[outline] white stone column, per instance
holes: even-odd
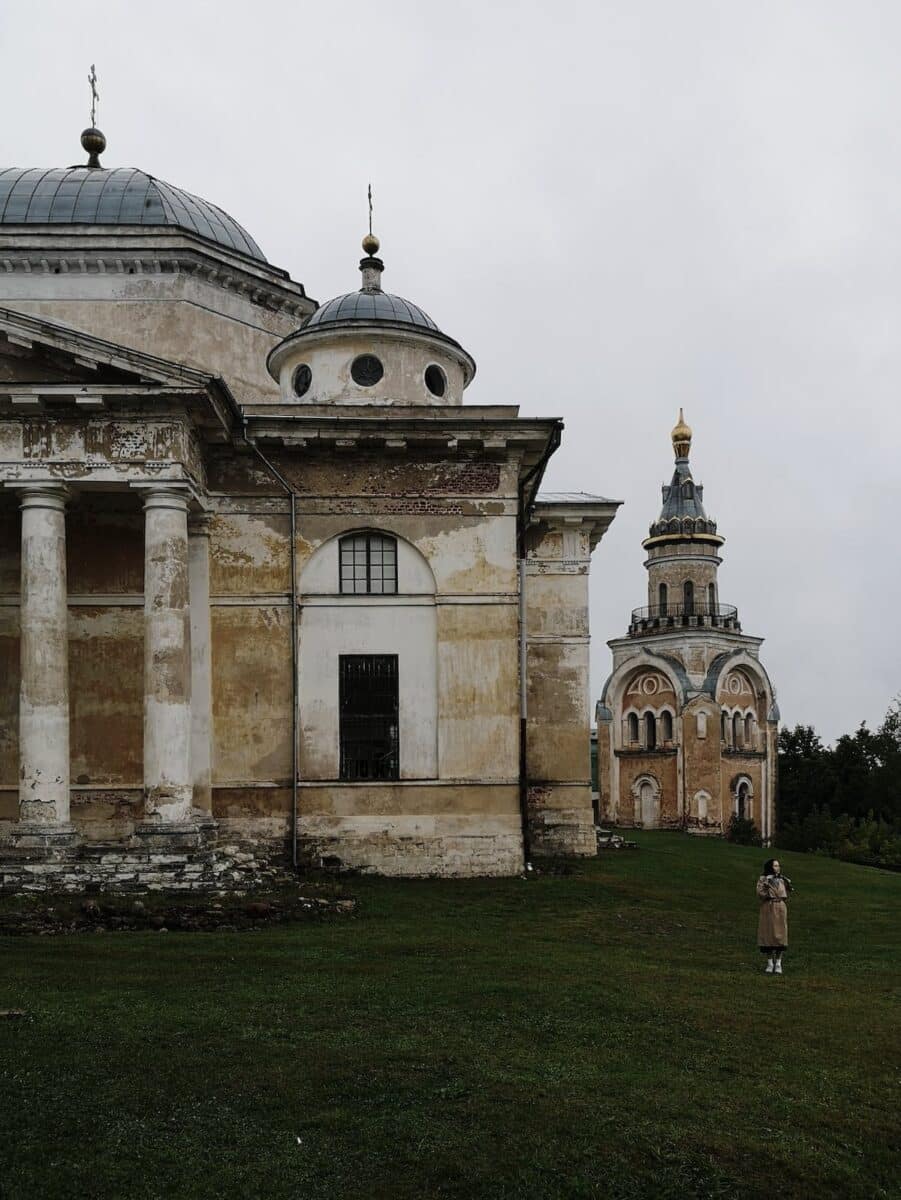
[[[211,765],[212,710],[210,599],[209,594],[209,531],[210,519],[205,513],[189,517],[188,525],[191,667],[191,757],[195,807],[206,812],[212,812]]]
[[[144,773],[145,821],[153,823],[183,823],[191,820],[193,791],[191,755],[191,665],[187,518],[188,490],[177,485],[162,485],[144,490],[145,534]]]
[[[22,515],[21,552],[19,756],[19,814],[22,833],[69,834],[69,709],[65,505],[67,493],[63,485],[46,483],[20,486]]]

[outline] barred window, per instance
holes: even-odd
[[[377,534],[354,534],[340,539],[340,592],[354,594],[397,594],[397,546],[396,539]]]
[[[393,780],[399,778],[399,695],[397,655],[339,655],[340,750],[340,778],[344,780]]]

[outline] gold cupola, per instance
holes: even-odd
[[[678,421],[672,430],[671,436],[676,458],[688,460],[692,439],[692,430],[685,421],[682,408],[680,408]]]

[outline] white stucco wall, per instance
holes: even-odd
[[[340,772],[339,656],[343,654],[397,654],[398,662],[400,779],[436,779],[438,772],[437,628],[433,578],[429,565],[414,547],[398,539],[398,594],[389,596],[355,596],[339,594],[339,538],[324,544],[311,558],[300,579],[301,598],[299,663],[300,773],[304,780],[335,780]]]

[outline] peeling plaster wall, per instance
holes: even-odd
[[[588,592],[589,536],[579,525],[558,527],[543,522],[529,531],[526,583],[528,648],[527,657],[527,767],[529,782],[528,804],[533,854],[592,854],[596,852],[590,770]]]
[[[331,785],[327,787],[303,786],[301,798],[300,845],[304,858],[314,862],[333,856],[352,869],[394,875],[472,876],[516,873],[522,869],[522,842],[517,790],[516,786],[391,784],[374,788],[363,785]]]
[[[290,784],[291,756],[291,612],[288,605],[219,604],[213,603],[211,618],[213,681],[213,756],[212,769],[214,796],[220,786]]]

